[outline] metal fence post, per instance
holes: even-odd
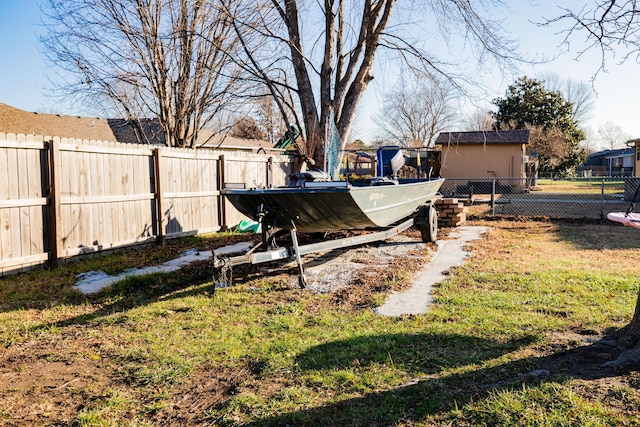
[[[491,198],[490,202],[491,204],[491,208],[492,216],[496,215],[495,214],[495,204],[496,184],[496,180],[494,177],[492,180]]]
[[[605,179],[603,176],[601,179],[601,208],[600,219],[604,221],[605,215]]]

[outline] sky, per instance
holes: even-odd
[[[76,115],[83,114],[67,106],[58,104],[48,96],[48,70],[40,50],[37,34],[41,32],[39,0],[0,0],[0,56],[2,60],[0,68],[0,102],[28,111]],[[530,21],[541,21],[543,17],[553,17],[560,13],[557,5],[561,0],[508,0],[504,15],[504,25],[510,37],[518,40],[521,52],[533,57],[555,57],[553,61],[533,66],[523,64],[519,74],[535,78],[549,74],[555,74],[562,78],[568,77],[577,81],[591,82],[591,78],[598,69],[600,59],[595,51],[576,59],[582,41],[574,37],[570,53],[560,46],[563,37],[553,33],[559,29],[540,28]],[[639,82],[640,66],[633,59],[620,66],[610,59],[607,63],[608,72],[599,74],[593,84],[597,96],[592,117],[585,125],[596,131],[598,127],[610,122],[618,126],[631,138],[640,138],[640,121],[639,114],[640,86]],[[358,117],[361,123],[355,127],[353,136],[370,138],[375,126],[375,117],[385,90],[379,86],[371,88],[365,97],[362,110]],[[515,81],[516,76],[507,78],[497,74],[485,82],[488,88],[479,101],[488,105],[493,98],[505,96],[507,86]]]
[[[29,111],[48,112],[44,110],[54,107],[46,95],[45,89],[48,84],[46,67],[39,51],[39,45],[36,34],[40,31],[38,24],[40,17],[40,11],[35,0],[0,0],[0,57],[2,61],[0,67],[0,102],[18,108]]]
[[[640,74],[640,65],[633,58],[622,64],[617,64],[622,52],[618,52],[618,58],[609,57],[606,61],[606,72],[600,72],[593,78],[602,62],[598,50],[592,50],[578,58],[578,53],[586,47],[586,40],[574,36],[571,40],[570,51],[562,43],[564,36],[557,33],[564,27],[541,28],[529,21],[540,22],[543,17],[552,18],[563,13],[556,4],[569,2],[563,1],[539,0],[527,2],[520,0],[518,6],[508,18],[512,34],[519,40],[521,49],[525,54],[551,56],[557,57],[553,61],[533,66],[523,67],[523,73],[531,77],[538,77],[553,74],[592,85],[596,95],[595,106],[592,117],[585,125],[596,131],[598,127],[610,122],[616,124],[631,138],[640,138],[640,121],[639,112],[640,86],[637,79]],[[594,4],[595,0],[570,2],[572,8],[578,8],[581,3]],[[504,85],[499,89],[498,96],[504,97],[506,89]],[[523,13],[518,13],[519,8]]]

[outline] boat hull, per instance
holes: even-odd
[[[268,225],[289,230],[294,227],[300,232],[321,232],[333,230],[378,228],[386,227],[412,215],[418,207],[432,200],[437,193],[444,179],[435,180],[406,182],[395,185],[365,186],[331,186],[331,182],[321,187],[254,189],[226,189],[222,192],[238,211],[250,218],[256,219],[259,212],[263,214]]]

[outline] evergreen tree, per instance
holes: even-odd
[[[495,121],[494,125],[497,130],[524,129],[532,129],[532,137],[530,151],[537,152],[541,172],[552,172],[564,175],[570,175],[575,171],[575,167],[583,160],[584,154],[577,144],[584,139],[584,133],[578,128],[578,124],[574,117],[572,103],[565,100],[561,93],[546,89],[541,81],[524,76],[508,87],[505,98],[497,98],[493,102],[499,109],[491,114]]]

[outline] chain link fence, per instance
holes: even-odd
[[[545,217],[559,219],[605,219],[608,212],[625,212],[639,195],[640,178],[604,177],[595,178],[550,179],[482,178],[447,178],[440,191],[446,197],[455,198],[469,206],[469,215],[475,215]]]

